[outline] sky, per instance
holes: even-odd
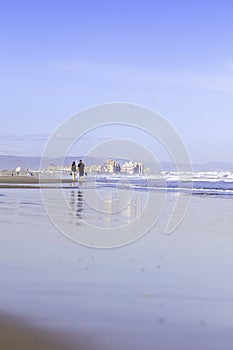
[[[10,1],[0,1],[0,116],[1,120],[0,139],[0,154],[29,155],[33,156],[40,155],[49,137],[60,124],[70,116],[93,105],[111,102],[127,102],[141,105],[156,111],[174,126],[185,144],[194,163],[217,161],[233,162],[233,38],[233,1],[198,1],[161,1],[121,1],[72,1]],[[83,142],[84,152],[89,142],[88,138]],[[99,135],[92,135],[98,139],[102,137],[101,130]],[[115,136],[108,129],[109,137]]]

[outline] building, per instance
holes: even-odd
[[[127,161],[121,165],[120,164],[120,163],[112,159],[109,159],[101,166],[100,171],[103,173],[107,173],[111,174],[115,173],[116,174],[120,174],[120,173],[132,175],[135,174],[142,175],[144,172],[144,168],[142,163],[140,162]]]

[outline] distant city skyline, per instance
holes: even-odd
[[[200,163],[218,161],[233,163],[232,148],[233,112],[233,63],[232,40],[233,24],[232,19],[233,5],[232,1],[146,1],[121,1],[116,2],[102,1],[54,1],[34,3],[24,0],[19,2],[14,1],[1,3],[0,24],[0,40],[1,46],[0,69],[0,87],[1,91],[0,108],[1,127],[0,134],[0,154],[24,155],[35,156],[41,155],[49,137],[66,118],[81,110],[97,104],[112,102],[128,102],[138,104],[155,110],[173,125],[186,145],[193,163]],[[115,137],[114,131],[109,130],[108,135],[101,133],[83,139],[81,154],[87,152],[88,146]],[[158,144],[153,144],[149,138],[144,143],[149,147],[158,147],[159,161],[169,161],[167,155]],[[131,140],[136,136],[132,129]]]

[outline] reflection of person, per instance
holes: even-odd
[[[83,162],[81,161],[83,160],[80,160],[78,165],[79,171],[79,177],[83,177],[84,175],[84,170],[85,166]]]
[[[82,219],[83,205],[83,193],[79,189],[77,193],[73,188],[70,193],[70,201],[71,213],[71,217],[75,217],[73,216],[74,214],[77,218],[78,219]]]
[[[74,160],[71,165],[70,172],[71,170],[72,177],[75,182],[76,177],[76,173],[77,169],[76,168],[76,164]]]
[[[83,195],[81,191],[78,191],[77,198],[77,207],[76,214],[77,218],[82,219],[82,215],[81,214],[83,210]]]

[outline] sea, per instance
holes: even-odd
[[[233,174],[230,172],[216,171],[214,172],[188,173],[183,173],[179,174],[175,172],[160,175],[134,176],[96,176],[95,180],[99,186],[118,186],[132,188],[140,190],[159,190],[171,192],[185,192],[190,193],[193,195],[212,195],[231,196],[233,193]]]

